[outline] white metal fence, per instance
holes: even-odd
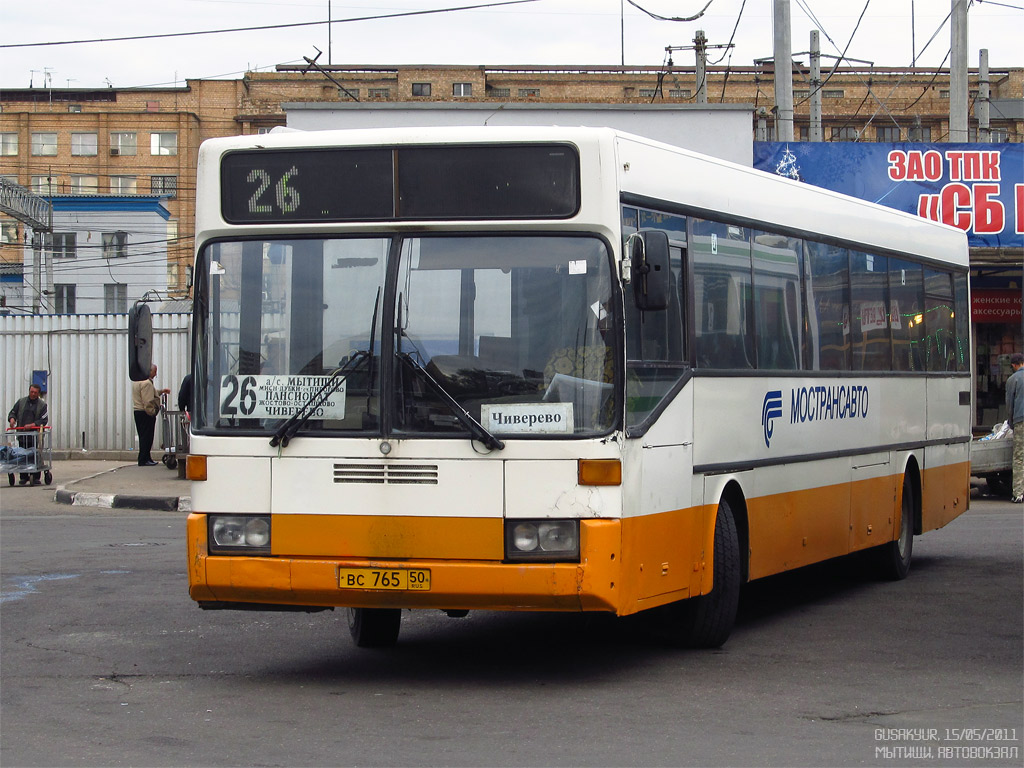
[[[6,426],[6,415],[20,397],[27,395],[33,370],[48,371],[47,403],[52,435],[52,446],[55,452],[134,452],[137,448],[131,400],[131,383],[128,377],[127,332],[127,314],[100,314],[96,315],[42,315],[0,316],[0,401]],[[153,313],[153,361],[158,367],[157,388],[171,388],[167,407],[175,410],[178,389],[189,364],[189,314]],[[160,432],[158,428],[154,448],[160,446]]]

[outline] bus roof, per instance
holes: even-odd
[[[617,194],[665,210],[694,215],[713,215],[753,227],[761,225],[797,234],[806,233],[883,250],[895,251],[966,268],[968,264],[967,235],[959,229],[891,208],[611,128],[544,126],[432,126],[314,131],[276,129],[270,133],[205,140],[200,151],[200,188],[205,174],[217,174],[217,156],[234,150],[327,147],[566,142],[579,146],[582,159],[591,153],[602,156],[598,167],[603,175],[610,165],[616,169]]]

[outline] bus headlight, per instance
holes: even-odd
[[[270,553],[271,518],[267,516],[239,515],[208,515],[208,537],[210,553],[225,552]]]
[[[506,559],[512,561],[579,562],[579,520],[505,520]]]

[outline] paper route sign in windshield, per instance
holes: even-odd
[[[281,375],[226,375],[221,378],[220,399],[220,418],[288,418],[306,404],[319,399],[317,393],[334,385],[329,376]],[[345,383],[343,380],[318,408],[309,416],[313,419],[343,419],[345,414]]]

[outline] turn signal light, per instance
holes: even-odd
[[[189,454],[186,459],[186,478],[193,481],[207,481],[207,457],[204,455],[195,455]]]
[[[621,485],[622,480],[621,463],[619,459],[580,459],[578,463],[578,481],[579,485],[610,486]]]

